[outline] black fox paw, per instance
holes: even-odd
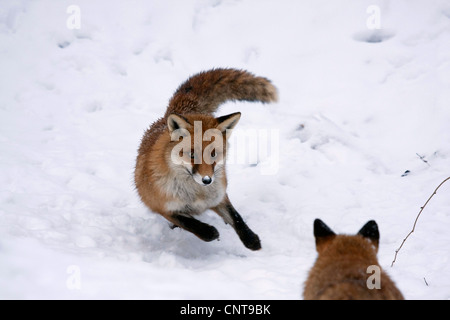
[[[259,237],[249,229],[244,233],[242,234],[240,238],[244,245],[246,247],[251,250],[255,251],[261,249],[261,243]]]
[[[199,238],[207,242],[209,242],[215,240],[219,238],[219,233],[215,227],[211,226],[205,226],[200,233],[199,235],[198,233]]]

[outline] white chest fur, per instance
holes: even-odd
[[[166,193],[171,200],[166,203],[166,210],[173,212],[177,211],[192,214],[198,214],[216,206],[223,201],[226,194],[226,188],[221,179],[216,179],[209,185],[204,186],[194,181],[193,177],[187,173],[185,174],[178,174],[166,177],[164,182],[162,184]]]

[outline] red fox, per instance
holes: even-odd
[[[316,241],[316,248],[318,252],[318,257],[306,280],[303,295],[305,300],[404,300],[403,296],[390,278],[380,267],[376,257],[379,243],[379,233],[377,223],[372,220],[366,223],[356,235],[336,235],[327,225],[317,218],[314,222],[314,234]]]
[[[231,203],[227,194],[227,179],[225,166],[227,150],[227,138],[240,119],[241,113],[239,112],[215,118],[213,114],[223,102],[236,100],[257,101],[264,103],[275,102],[277,98],[277,90],[268,79],[255,76],[249,72],[233,69],[212,69],[193,76],[179,86],[170,100],[164,117],[153,123],[143,136],[138,152],[135,170],[135,182],[137,190],[143,203],[154,212],[162,215],[175,226],[191,232],[204,241],[218,240],[219,234],[216,228],[194,218],[210,208],[223,218],[224,222],[232,226],[245,246],[252,250],[259,250],[261,246],[259,237],[249,228]]]

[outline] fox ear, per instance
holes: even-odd
[[[330,237],[334,237],[336,235],[323,221],[319,219],[315,219],[314,222],[314,234],[316,241],[316,247],[319,251],[319,247],[323,242],[325,240],[330,239]]]
[[[234,128],[240,119],[241,115],[240,111],[235,113],[223,116],[216,118],[219,124],[217,125],[217,129],[224,133],[227,131],[225,130],[230,130]]]
[[[371,240],[378,247],[379,240],[380,236],[377,223],[373,220],[370,220],[359,230],[358,235],[360,235]]]
[[[316,238],[320,238],[330,236],[335,235],[335,234],[323,221],[319,219],[315,219],[314,222],[314,235]]]
[[[170,133],[178,129],[188,129],[192,126],[191,125],[187,119],[181,116],[174,114],[172,114],[168,116],[167,121],[168,128]]]

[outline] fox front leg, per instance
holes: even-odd
[[[202,222],[192,217],[192,216],[181,213],[173,213],[164,217],[175,225],[171,228],[179,227],[194,234],[199,238],[204,241],[209,242],[219,238],[219,233],[216,228],[212,226]]]
[[[225,198],[227,199],[216,207],[212,209],[222,217],[224,221],[232,226],[235,230],[244,245],[249,249],[253,250],[257,250],[261,249],[261,245],[259,237],[248,227],[240,215],[235,209],[227,197]]]

